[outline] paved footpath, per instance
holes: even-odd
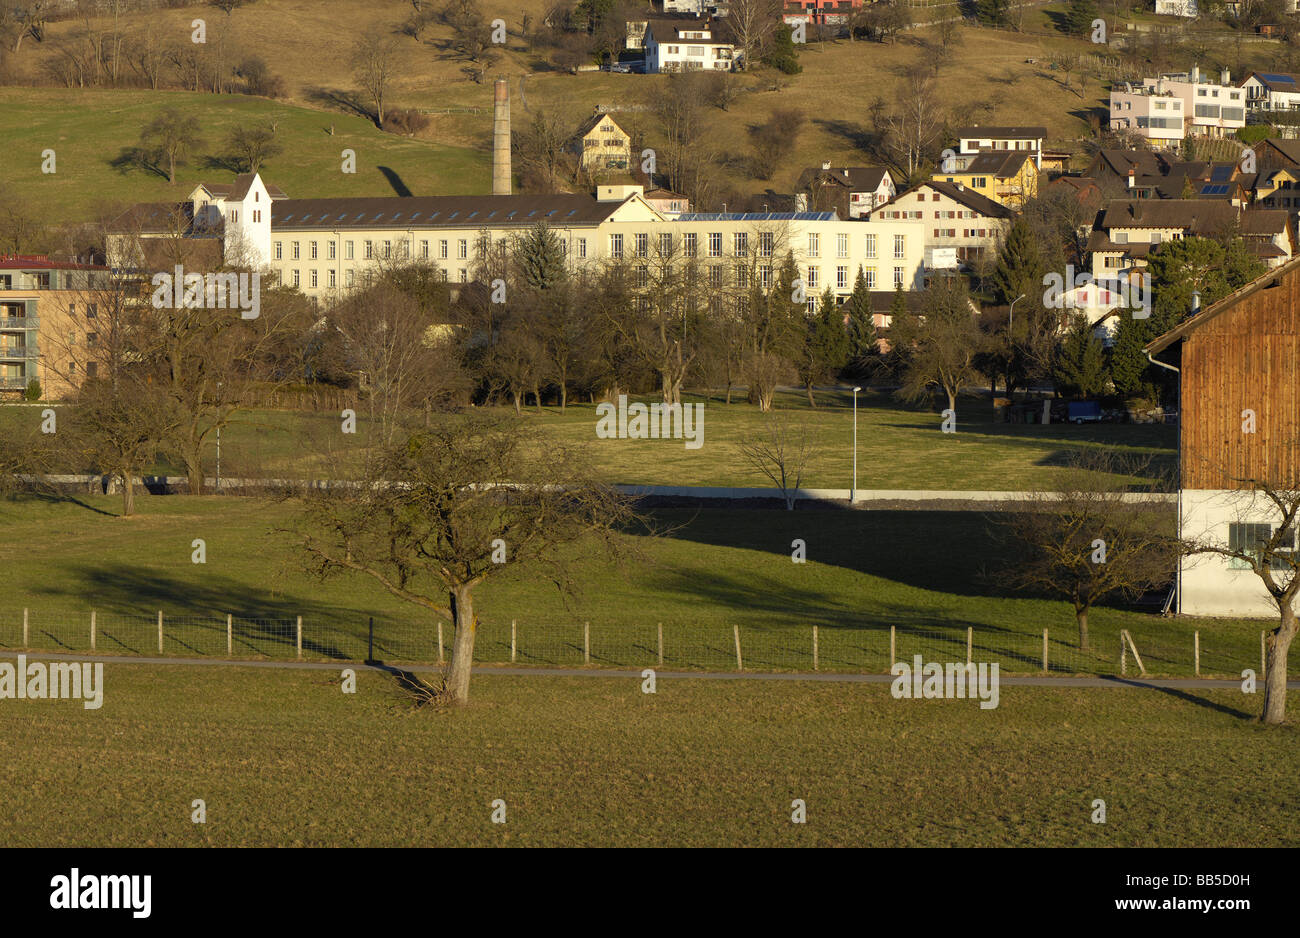
[[[38,652],[24,652],[30,660],[96,661],[115,664],[237,667],[336,671],[347,668],[385,672],[441,672],[445,666],[431,665],[392,665],[380,662],[372,663],[344,661],[331,662],[255,661],[198,658],[49,654]],[[1241,683],[1239,679],[1179,679],[1133,678],[1114,676],[1086,677],[1025,676],[1000,676],[1000,683],[1011,686],[1177,689],[1238,689]],[[672,671],[654,668],[657,679],[749,680],[768,681],[803,681],[853,683],[892,683],[896,678],[889,674],[835,673],[804,673]],[[523,668],[481,666],[473,669],[474,673],[488,675],[599,678],[641,678],[641,670],[586,668]],[[0,658],[14,658],[20,653],[2,649]],[[1300,689],[1300,680],[1288,682],[1288,689]]]

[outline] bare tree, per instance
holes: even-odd
[[[754,58],[761,56],[763,49],[782,22],[783,0],[730,0],[728,20],[736,36],[742,69],[748,70]]]
[[[1066,467],[1054,478],[1052,489],[1031,491],[1023,507],[992,517],[994,534],[1009,538],[1016,548],[1007,567],[998,573],[998,580],[1022,590],[1063,596],[1072,603],[1078,629],[1078,648],[1089,650],[1089,614],[1094,604],[1114,594],[1133,599],[1170,581],[1177,552],[1174,514],[1166,503],[1143,498],[1161,483],[1151,482],[1147,492],[1128,492],[1128,478],[1151,478],[1150,458],[1126,458],[1104,450],[1088,450],[1072,454]]]
[[[887,110],[882,100],[873,105],[873,122],[888,156],[910,182],[934,163],[943,132],[944,115],[932,72],[926,69],[912,69],[905,77],[893,110]]]
[[[276,132],[270,125],[250,126],[241,124],[235,126],[230,132],[227,144],[234,158],[238,162],[241,172],[258,173],[264,162],[282,153],[284,148],[275,140]]]
[[[386,114],[388,92],[397,67],[395,60],[396,43],[387,32],[377,27],[373,27],[357,39],[352,48],[351,60],[354,76],[373,106],[376,126],[382,128]]]
[[[963,282],[954,277],[946,277],[937,281],[927,292],[924,314],[910,314],[904,310],[893,314],[888,336],[892,347],[903,360],[903,381],[899,393],[906,399],[919,400],[928,396],[932,387],[937,385],[946,396],[949,409],[955,411],[959,391],[980,378],[977,361],[986,344],[986,338],[971,307],[967,290]]]
[[[302,493],[303,516],[295,535],[310,570],[323,577],[342,572],[360,573],[380,583],[389,593],[455,625],[450,670],[436,698],[450,705],[468,704],[477,621],[473,606],[475,589],[487,579],[521,563],[544,574],[566,594],[574,589],[570,557],[625,557],[627,550],[614,531],[635,519],[628,502],[595,478],[582,453],[551,440],[529,436],[517,422],[475,415],[445,422],[376,450],[369,457],[360,484],[309,489]],[[591,538],[599,541],[594,550],[564,549]]]
[[[155,165],[165,166],[169,183],[174,185],[176,180],[176,167],[185,161],[189,154],[200,146],[200,125],[195,117],[183,114],[174,108],[166,108],[141,130],[141,153]]]
[[[788,416],[770,411],[766,416],[762,429],[743,438],[737,445],[737,449],[753,471],[763,475],[779,488],[788,510],[793,511],[811,448],[811,444],[806,422],[795,422]]]
[[[465,383],[453,351],[447,326],[431,322],[414,299],[385,280],[349,297],[330,314],[330,322],[343,338],[349,366],[357,373],[359,386],[368,396],[371,420],[378,423],[384,442],[391,442],[399,432],[403,416],[427,404],[442,406],[449,397],[464,389]]]

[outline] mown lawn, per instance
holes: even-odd
[[[959,400],[956,433],[942,433],[939,407],[903,404],[887,391],[865,391],[858,396],[858,484],[861,489],[1022,491],[1053,486],[1073,453],[1097,446],[1123,457],[1152,460],[1146,475],[1172,472],[1176,462],[1176,426],[1105,424],[1077,426],[1066,424],[1034,425],[995,423],[989,398],[966,397]],[[744,440],[764,437],[769,420],[738,393],[729,406],[722,395],[685,395],[688,402],[705,402],[701,448],[688,450],[683,440],[597,439],[595,404],[571,404],[564,413],[557,407],[529,408],[518,418],[521,428],[587,448],[594,465],[614,484],[768,487],[772,484],[745,460],[737,445]],[[325,453],[339,451],[350,441],[364,443],[368,422],[364,406],[358,408],[358,434],[345,438],[338,415],[261,410],[241,415],[222,435],[222,475],[227,478],[313,474],[329,471]],[[776,413],[794,432],[807,432],[809,453],[802,480],[803,487],[848,489],[852,481],[852,392],[819,391],[815,409],[797,391],[779,395]],[[0,421],[39,423],[41,408],[0,406]],[[149,470],[159,474],[184,474],[176,461],[161,457]],[[216,474],[216,437],[208,445],[207,474]],[[515,420],[513,408],[495,408],[496,412]],[[1126,476],[1123,481],[1135,484],[1143,480]]]
[[[732,846],[1298,846],[1294,759],[1300,727],[1263,728],[1244,719],[1239,692],[1003,687],[998,709],[980,710],[976,702],[894,700],[885,685],[660,680],[656,695],[644,695],[638,679],[476,676],[467,710],[412,710],[387,675],[363,671],[354,696],[342,694],[338,673],[109,664],[102,710],[87,711],[77,702],[0,701],[0,842],[7,846]],[[806,802],[807,824],[791,824],[791,802]],[[496,798],[506,802],[506,824],[489,822]],[[1091,823],[1095,798],[1106,801],[1106,824]],[[190,821],[195,798],[206,802],[206,824]]]
[[[658,625],[664,624],[665,666],[735,669],[734,628],[740,628],[744,668],[811,670],[813,625],[819,628],[819,666],[825,670],[884,671],[889,667],[889,629],[894,627],[898,657],[922,654],[929,660],[964,660],[968,627],[976,660],[999,660],[1008,671],[1039,671],[1043,628],[1049,629],[1049,664],[1054,671],[1116,673],[1120,628],[1129,628],[1151,673],[1190,675],[1194,629],[1200,629],[1203,673],[1233,675],[1258,664],[1260,622],[1175,619],[1123,608],[1102,607],[1092,613],[1093,652],[1077,652],[1073,614],[1063,601],[1007,594],[999,574],[1011,559],[990,536],[981,512],[801,510],[659,510],[652,517],[664,536],[623,535],[638,546],[642,560],[614,567],[582,545],[571,549],[579,593],[566,601],[534,570],[510,566],[477,590],[475,608],[481,620],[476,657],[485,663],[510,660],[510,622],[516,622],[516,662],[523,664],[583,664],[583,622],[589,622],[592,666],[643,666],[657,663]],[[0,643],[12,649],[21,643],[22,610],[29,609],[30,645],[53,651],[89,648],[89,612],[95,610],[99,652],[157,654],[157,611],[164,611],[166,654],[226,656],[226,616],[231,614],[235,656],[294,656],[296,616],[303,616],[305,657],[362,659],[369,618],[375,618],[376,657],[387,660],[437,661],[435,619],[400,602],[356,574],[322,583],[306,577],[277,528],[293,525],[292,505],[244,497],[142,497],[138,517],[120,519],[118,499],[98,495],[73,500],[0,502],[0,565],[7,571],[0,603]],[[806,541],[807,563],[792,562],[793,540]],[[192,563],[194,539],[205,541],[206,564]]]

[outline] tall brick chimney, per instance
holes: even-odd
[[[493,195],[510,195],[512,191],[511,136],[509,88],[507,78],[499,78],[495,81],[494,104],[493,171]]]

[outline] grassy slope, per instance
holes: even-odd
[[[223,182],[232,178],[229,169],[208,164],[209,156],[222,153],[228,132],[234,125],[276,118],[285,153],[269,162],[262,174],[293,197],[396,194],[380,167],[389,168],[414,194],[461,194],[482,191],[489,181],[488,164],[471,150],[426,140],[414,140],[381,133],[364,119],[240,96],[215,96],[181,92],[40,90],[0,88],[0,131],[19,148],[30,149],[32,155],[5,180],[38,206],[49,220],[91,220],[102,210],[125,203],[183,198],[197,181]],[[178,170],[176,186],[169,186],[165,178],[137,169],[120,171],[109,164],[126,147],[135,144],[140,130],[164,105],[191,112],[200,120],[205,145],[188,165]],[[38,153],[48,147],[57,151],[57,173],[42,176]],[[357,174],[342,174],[340,152],[349,147],[357,153]],[[332,124],[336,134],[325,133]]]
[[[362,3],[357,0],[263,0],[230,18],[230,55],[260,54],[287,83],[290,104],[331,109],[307,114],[266,100],[170,92],[161,97],[134,91],[69,91],[61,89],[0,89],[0,128],[16,149],[31,148],[30,168],[12,180],[18,192],[41,200],[52,220],[83,219],[95,198],[150,200],[167,197],[164,183],[143,174],[122,177],[108,165],[164,100],[194,111],[216,143],[233,122],[273,113],[282,115],[287,154],[269,163],[264,175],[292,195],[391,194],[392,188],[374,168],[386,159],[413,192],[422,194],[485,191],[488,179],[492,90],[463,76],[462,63],[447,48],[448,30],[432,29],[423,44],[401,36],[392,105],[427,109],[480,108],[479,113],[438,115],[419,143],[383,135],[325,102],[334,93],[356,92],[347,62],[351,38],[373,24],[395,29],[410,12],[409,3]],[[790,79],[781,92],[757,91],[742,98],[726,113],[711,109],[711,142],[740,141],[775,108],[800,108],[809,118],[791,153],[766,183],[751,179],[747,144],[726,146],[727,179],[745,192],[790,191],[801,169],[825,159],[862,163],[861,142],[870,105],[878,97],[893,100],[906,67],[936,60],[932,34],[922,30],[891,44],[842,41],[812,46],[802,56],[805,72]],[[1054,140],[1074,139],[1081,125],[1074,114],[1101,102],[1096,83],[1084,98],[1066,89],[1040,64],[1046,49],[1075,42],[1040,28],[1034,17],[1023,34],[962,27],[963,40],[942,58],[939,75],[943,101],[955,122],[1044,123]],[[653,101],[661,76],[556,73],[512,35],[510,48],[494,71],[514,79],[517,125],[528,119],[523,104],[561,107],[575,127],[597,104],[633,106]],[[149,29],[186,36],[196,8],[150,12]],[[516,35],[523,12],[539,13],[542,0],[509,3],[487,0],[483,7],[490,17],[503,16]],[[57,54],[53,42],[26,48],[20,62],[27,75],[38,73],[43,58]],[[363,166],[357,177],[340,177],[336,153],[345,146],[356,146]],[[60,152],[60,177],[41,177],[37,154],[50,145]],[[654,146],[655,128],[648,114],[626,113],[627,129],[644,131]],[[185,182],[225,177],[196,163],[184,171]],[[224,17],[208,12],[211,44],[225,27]],[[75,23],[55,23],[49,33],[56,39],[74,31]],[[146,28],[144,17],[125,17],[126,34]],[[743,80],[767,87],[758,75]],[[322,132],[335,123],[335,138]],[[527,75],[522,97],[518,80]]]
[[[1242,719],[1237,693],[1003,688],[999,709],[984,711],[971,701],[892,700],[886,686],[660,681],[657,695],[642,695],[638,680],[477,677],[470,709],[452,713],[411,712],[396,699],[388,677],[363,672],[356,696],[341,694],[337,674],[108,665],[104,708],[89,712],[70,702],[0,704],[0,787],[8,794],[0,819],[0,841],[11,846],[349,845],[874,846],[1297,846],[1294,817],[1300,806],[1290,776],[1299,728],[1263,729]],[[807,802],[807,825],[789,823],[793,798]],[[492,800],[507,801],[507,824],[489,823]],[[190,823],[191,801],[206,800],[207,824]],[[1092,800],[1106,800],[1107,824],[1091,824]]]
[[[528,569],[510,568],[478,589],[475,608],[482,621],[477,649],[480,661],[508,661],[510,621],[519,621],[520,663],[582,664],[582,621],[591,622],[594,664],[640,666],[654,663],[656,623],[664,623],[669,665],[733,669],[732,625],[740,625],[747,668],[811,669],[811,625],[820,626],[822,668],[887,671],[890,625],[899,628],[898,656],[926,655],[928,660],[963,660],[967,627],[975,629],[975,656],[1021,672],[1039,669],[1042,629],[1050,628],[1053,668],[1115,674],[1119,628],[1130,628],[1152,673],[1191,674],[1192,629],[1200,627],[1203,672],[1231,675],[1257,665],[1260,623],[1175,620],[1124,609],[1096,609],[1091,621],[1096,654],[1085,657],[1073,649],[1074,618],[1064,602],[1005,595],[996,576],[1007,556],[989,536],[979,512],[799,511],[666,511],[657,516],[670,535],[641,544],[645,560],[616,570],[589,555],[574,568],[581,591],[566,608],[549,582]],[[241,623],[235,654],[293,655],[293,616],[304,615],[308,656],[363,658],[367,617],[375,616],[379,657],[395,660],[436,660],[433,617],[390,597],[363,577],[314,582],[295,568],[292,553],[269,533],[291,521],[289,507],[246,498],[145,498],[135,519],[118,519],[119,500],[101,496],[78,503],[0,502],[0,567],[7,571],[0,611],[0,643],[11,648],[20,644],[22,609],[31,608],[32,644],[50,650],[88,648],[89,609],[98,610],[99,651],[156,653],[156,609],[166,612],[170,654],[225,654],[225,614],[278,620],[288,631],[271,635],[268,624]],[[796,537],[806,540],[808,563],[792,564],[789,545]],[[206,540],[207,564],[191,563],[191,542]],[[180,616],[216,616],[203,622],[183,621]]]
[[[1070,453],[1087,446],[1104,446],[1113,451],[1154,456],[1153,470],[1171,470],[1175,459],[1176,427],[1160,425],[1015,425],[993,422],[988,400],[963,400],[956,434],[940,432],[941,417],[927,406],[910,407],[879,391],[859,395],[859,486],[864,489],[1020,490],[1053,484]],[[738,449],[739,440],[766,432],[766,418],[738,394],[730,407],[717,395],[706,403],[702,448],[690,450],[679,440],[600,440],[595,437],[596,416],[593,404],[571,405],[563,415],[556,407],[525,411],[521,425],[586,448],[611,482],[627,484],[770,487],[769,481],[746,464]],[[340,439],[336,416],[265,411],[246,414],[222,434],[222,473],[226,478],[322,471],[322,459],[309,455]],[[849,488],[852,472],[852,394],[822,392],[817,409],[809,409],[801,393],[782,394],[779,400],[782,415],[809,433],[810,454],[803,482],[806,487]],[[39,421],[40,408],[0,407],[0,422]],[[158,473],[181,474],[180,467],[164,460],[151,468]],[[215,473],[215,438],[208,454],[208,473]]]

